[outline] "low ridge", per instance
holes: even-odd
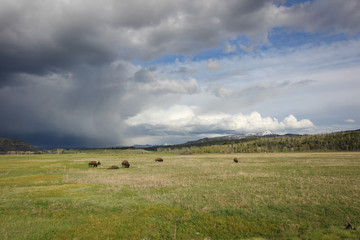
[[[22,141],[9,139],[4,138],[0,138],[0,154],[5,154],[9,152],[33,152],[37,153],[41,151],[40,150]]]

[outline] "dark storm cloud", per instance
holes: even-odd
[[[131,130],[124,121],[153,106],[160,106],[170,109],[180,98],[201,93],[202,89],[197,80],[189,75],[198,71],[195,67],[181,68],[176,66],[168,71],[169,75],[156,68],[149,68],[133,65],[131,61],[152,59],[173,54],[193,56],[202,51],[223,45],[223,42],[241,36],[246,35],[250,42],[266,42],[269,31],[274,27],[294,27],[303,31],[328,31],[335,28],[336,32],[353,33],[359,31],[359,3],[355,0],[343,2],[333,0],[329,1],[320,0],[290,7],[275,4],[282,1],[259,0],[202,1],[182,0],[177,1],[159,0],[142,1],[138,0],[126,1],[109,0],[101,1],[75,0],[56,0],[52,1],[34,0],[0,0],[0,113],[0,136],[21,136],[27,139],[40,137],[44,132],[54,136],[52,140],[41,136],[52,145],[64,138],[73,143],[81,140],[88,145],[103,143],[121,144]],[[256,92],[266,92],[273,87],[248,89]],[[230,94],[225,91],[218,94]]]
[[[261,21],[245,21],[244,13],[248,15],[255,14],[269,1],[230,1],[225,3],[215,2],[202,3],[191,1],[107,1],[103,2],[83,1],[45,1],[35,0],[30,2],[24,0],[0,1],[0,73],[25,72],[38,74],[59,69],[66,69],[78,64],[92,64],[97,65],[111,62],[116,58],[135,59],[139,58],[148,59],[166,53],[190,53],[214,46],[237,31],[253,28],[261,25],[264,19],[258,19]]]
[[[2,1],[0,4],[1,11],[0,16],[0,45],[0,71],[4,73],[23,72],[40,74],[46,72],[53,71],[58,68],[67,68],[79,63],[94,64],[99,64],[109,61],[114,58],[115,54],[109,45],[109,40],[105,39],[100,29],[101,21],[99,26],[98,18],[90,4],[87,4],[82,10],[75,4],[68,6],[60,1]]]
[[[101,2],[80,0],[74,1],[7,0],[0,3],[0,73],[24,72],[31,73],[42,73],[62,69],[67,69],[78,64],[91,64],[96,65],[109,63],[117,58],[124,59],[149,59],[164,54],[189,54],[218,45],[220,42],[237,35],[245,34],[256,40],[266,40],[268,32],[272,27],[281,26],[297,26],[310,31],[335,29],[339,31],[354,32],[359,31],[359,2],[355,0],[346,1],[346,4],[334,0],[328,1],[320,0],[286,8],[282,6],[278,7],[269,0],[255,1],[249,0],[237,1],[208,1],[204,2],[187,0],[175,1],[156,0],[152,1],[119,1],[109,0]]]
[[[322,32],[331,31],[338,33],[345,32],[345,33],[354,34],[360,31],[360,16],[359,12],[360,8],[360,2],[356,0],[341,1],[333,0],[318,0],[304,3],[303,4],[295,5],[285,10],[283,16],[278,20],[286,22],[290,26],[298,27],[303,31],[317,32],[318,31]]]
[[[65,74],[53,73],[42,76],[31,74],[14,74],[12,81],[17,83],[1,87],[0,102],[5,104],[0,104],[0,110],[2,114],[0,132],[0,136],[20,136],[24,139],[36,138],[31,141],[40,146],[38,138],[49,139],[48,145],[58,146],[67,139],[72,143],[83,138],[76,146],[88,146],[88,147],[125,144],[122,139],[126,126],[123,120],[134,115],[143,108],[153,104],[164,105],[173,103],[176,99],[171,95],[186,94],[193,94],[199,91],[199,86],[195,80],[169,80],[154,69],[150,70],[139,67],[126,62],[117,62],[107,66],[97,67],[81,66],[74,68],[72,73]],[[45,138],[46,133],[53,137]]]

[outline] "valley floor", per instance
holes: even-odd
[[[72,154],[57,154],[0,156],[0,239],[360,239],[360,230],[344,229],[348,220],[355,227],[360,228],[360,152],[289,153],[215,154],[181,155],[169,152],[165,153],[156,153],[137,150],[125,150],[121,151],[101,150]],[[101,165],[96,168],[87,166],[89,161],[100,161]],[[128,160],[131,168],[121,168],[122,160]],[[154,162],[156,157],[162,157],[165,162]],[[107,170],[112,165],[120,166],[120,169]],[[233,162],[234,157],[238,158],[238,163]]]

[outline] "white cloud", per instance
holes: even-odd
[[[347,123],[355,123],[356,121],[352,119],[348,119],[344,121]]]
[[[179,105],[177,105],[167,109],[162,109],[157,107],[148,109],[141,112],[136,115],[129,118],[125,121],[129,126],[134,127],[144,125],[149,125],[158,131],[162,128],[163,134],[170,132],[186,132],[191,135],[194,132],[210,132],[214,131],[221,132],[235,132],[239,133],[248,132],[258,132],[267,130],[274,131],[299,130],[307,129],[316,127],[311,121],[307,119],[298,120],[292,115],[287,116],[283,121],[279,121],[275,118],[267,117],[262,117],[257,111],[247,115],[241,114],[228,114],[224,113],[202,114],[195,113],[199,108]]]
[[[42,131],[51,130],[58,131],[65,135],[75,134],[88,139],[97,139],[102,143],[122,144],[136,143],[136,139],[156,139],[150,136],[157,136],[157,143],[163,143],[161,136],[167,136],[166,142],[176,139],[181,142],[178,136],[189,134],[193,140],[204,133],[221,134],[236,132],[254,132],[266,130],[288,132],[316,131],[317,127],[330,119],[334,122],[327,125],[344,123],[342,116],[350,116],[354,119],[358,119],[358,114],[352,110],[359,108],[358,79],[360,72],[358,68],[360,41],[354,40],[349,42],[314,46],[305,46],[298,50],[291,48],[263,53],[214,60],[222,67],[216,71],[208,71],[208,60],[197,62],[189,60],[152,67],[145,67],[121,60],[100,67],[90,66],[73,68],[71,72],[40,76],[35,74],[16,74],[13,84],[0,89],[0,101],[9,103],[1,106],[2,122],[6,128],[26,133],[36,130]],[[26,118],[16,118],[12,109],[26,115]],[[185,69],[196,69],[184,77]],[[172,71],[185,67],[184,71]],[[301,115],[301,119],[294,118]]]
[[[267,115],[284,116],[292,112],[296,115],[311,116],[321,122],[325,122],[338,116],[338,122],[344,121],[341,117],[344,113],[338,114],[334,113],[334,105],[338,111],[355,109],[359,107],[359,88],[358,77],[360,73],[358,66],[360,59],[360,40],[355,40],[339,42],[329,44],[307,45],[297,48],[290,47],[280,50],[274,50],[235,57],[228,57],[217,59],[222,67],[220,73],[212,73],[200,67],[208,61],[189,63],[198,68],[198,72],[194,75],[208,94],[214,95],[214,98],[208,98],[208,103],[202,106],[209,111],[215,111],[219,109],[233,113],[237,111],[248,112],[255,110]],[[244,74],[232,75],[233,72],[238,72]],[[213,79],[219,79],[219,81],[210,81]]]
[[[0,109],[3,114],[1,121],[6,127],[6,132],[16,132],[30,135],[34,132],[59,132],[59,136],[75,136],[81,139],[88,139],[102,146],[124,144],[128,140],[124,137],[127,130],[123,120],[140,112],[142,108],[159,105],[164,106],[171,106],[182,96],[187,96],[201,92],[201,88],[195,78],[181,79],[169,79],[167,75],[153,68],[146,68],[123,61],[118,61],[109,65],[98,67],[83,67],[74,69],[72,74],[58,74],[52,73],[42,76],[31,74],[19,74],[15,75],[12,83],[0,89],[0,102],[9,102],[5,105],[0,105]],[[14,108],[18,112],[27,116],[19,118],[14,112]],[[180,112],[175,107],[174,114]],[[174,115],[172,119],[177,119],[178,115]],[[161,119],[169,119],[162,116]]]
[[[234,95],[234,92],[230,89],[220,84],[215,84],[217,85],[212,85],[207,88],[207,91],[211,92],[211,93],[220,98],[226,98],[230,97]]]
[[[43,1],[12,0],[0,2],[0,22],[3,23],[0,29],[0,62],[9,64],[0,64],[0,71],[19,71],[46,72],[50,68],[68,68],[80,64],[96,64],[109,63],[119,58],[123,60],[153,59],[166,54],[194,55],[200,51],[210,49],[225,43],[225,53],[234,52],[237,47],[226,41],[240,36],[246,36],[251,42],[247,45],[239,44],[240,48],[251,52],[253,45],[260,46],[268,43],[268,34],[274,27],[287,27],[309,32],[327,32],[356,34],[359,30],[360,17],[358,13],[360,9],[360,3],[356,0],[349,0],[345,2],[336,0],[323,0],[309,1],[303,4],[295,4],[291,7],[279,6],[277,1],[259,0],[225,1],[207,1],[206,4],[190,0],[168,1],[162,0],[136,1],[121,1],[107,0],[103,3],[82,0],[50,2]]]
[[[281,124],[284,129],[288,129],[286,128],[293,129],[300,129],[314,127],[313,123],[309,120],[308,119],[304,119],[299,121],[296,119],[296,117],[291,114],[285,118]]]
[[[171,127],[182,127],[187,125],[194,119],[195,115],[193,111],[190,107],[181,105],[175,105],[167,109],[162,109],[158,107],[152,107],[141,112],[136,115],[129,118],[125,121],[129,126],[135,126],[143,124],[147,124],[156,126],[157,125],[163,125]]]
[[[217,70],[221,69],[221,63],[220,65],[219,61],[213,59],[209,59],[207,65],[208,68],[212,70]]]
[[[232,45],[228,42],[225,42],[225,45],[223,51],[225,53],[229,53],[236,52],[237,48],[236,45]]]
[[[200,86],[194,78],[190,78],[187,80],[178,79],[180,80],[158,79],[154,79],[153,78],[151,82],[141,83],[136,83],[135,85],[131,85],[131,89],[128,90],[133,90],[137,89],[137,90],[142,92],[144,91],[148,93],[153,92],[155,92],[165,94],[193,94],[201,91],[201,87]]]
[[[125,1],[107,0],[101,2],[81,0],[65,1],[13,0],[0,2],[0,98],[1,106],[0,133],[12,130],[21,133],[51,131],[68,136],[73,134],[82,139],[98,138],[100,142],[120,144],[129,138],[153,131],[154,136],[172,130],[181,133],[179,129],[190,132],[215,131],[245,131],[295,129],[308,128],[326,121],[345,124],[342,115],[358,119],[360,115],[352,109],[359,109],[359,71],[360,42],[358,37],[360,17],[360,1],[319,0],[296,3],[289,7],[277,3],[285,1],[255,0],[230,1],[156,0],[143,1],[139,0]],[[272,48],[267,35],[275,28],[283,28],[290,33],[294,30],[304,32],[333,34],[345,32],[350,40],[329,44],[325,41],[284,49]],[[245,51],[241,55],[229,57],[213,56],[208,59],[200,61],[203,51],[219,52],[224,45],[223,53],[232,53],[239,50]],[[176,64],[165,62],[175,54],[180,56]],[[145,67],[152,58],[155,66]],[[297,120],[293,115],[311,119]],[[234,43],[243,37],[248,41]],[[135,132],[143,126],[144,132]],[[138,65],[133,62],[141,62],[144,66]]]
[[[246,45],[241,43],[240,41],[239,44],[239,48],[245,52],[250,53],[254,51],[255,49],[255,45],[251,44]]]

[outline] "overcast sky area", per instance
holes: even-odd
[[[22,140],[44,149],[60,147],[68,148],[126,146],[137,144],[175,144],[206,137],[233,134],[262,132],[311,134],[360,129],[360,1],[356,0],[290,0],[198,0],[146,0],[104,0],[100,1],[78,0],[0,0],[0,137]]]

